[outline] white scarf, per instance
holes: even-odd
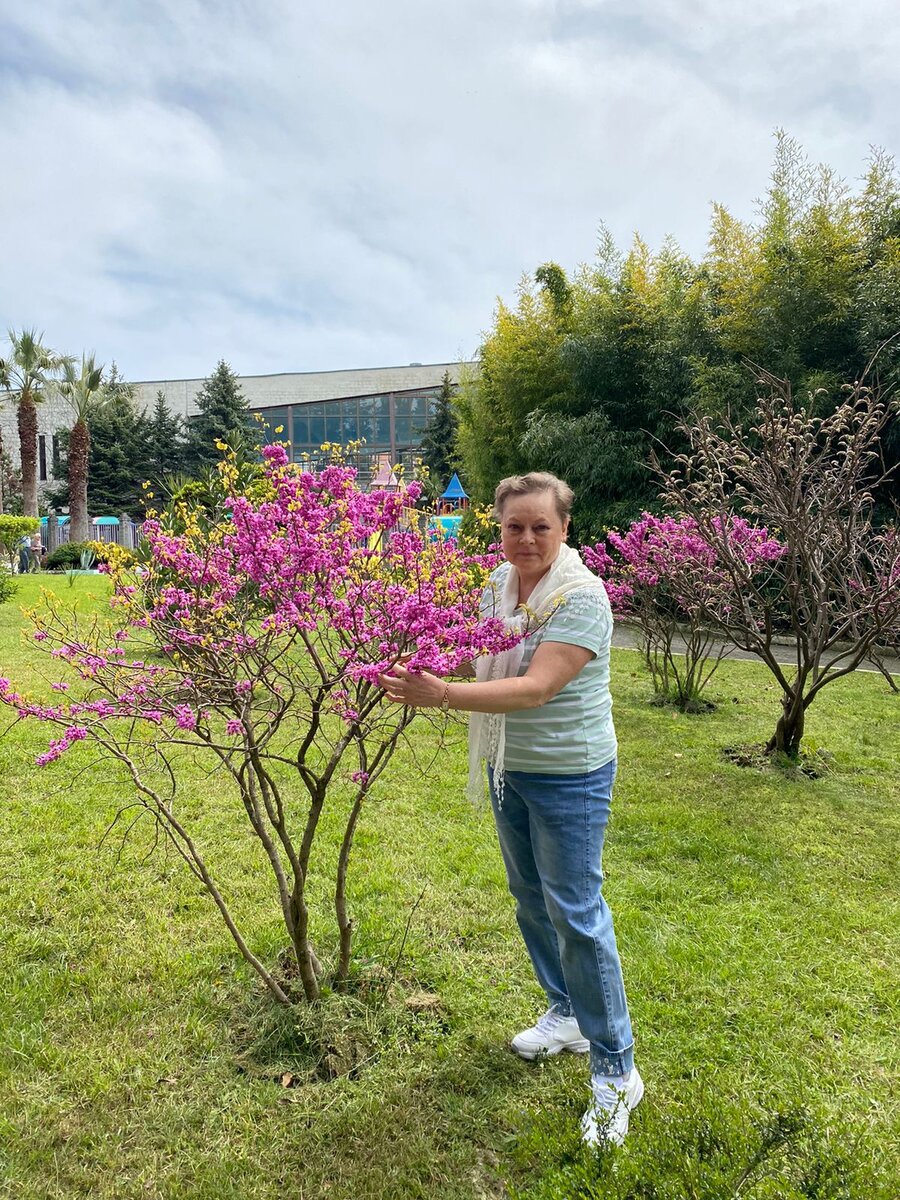
[[[553,565],[537,584],[526,603],[519,607],[519,574],[515,566],[510,566],[494,615],[502,619],[508,631],[522,635],[522,639],[511,649],[492,656],[481,656],[475,661],[476,681],[481,682],[517,676],[524,656],[524,636],[548,620],[557,606],[573,593],[584,590],[605,591],[602,581],[585,566],[576,550],[563,543]],[[469,723],[469,798],[476,803],[484,797],[483,760],[491,767],[498,801],[502,805],[504,769],[506,714],[471,712]]]

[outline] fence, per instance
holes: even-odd
[[[89,540],[116,543],[132,549],[138,545],[142,535],[143,524],[132,520],[124,513],[120,518],[103,518],[95,519],[90,522]],[[70,541],[71,527],[69,520],[51,516],[42,522],[41,529],[42,549],[44,553],[50,553],[61,545]]]

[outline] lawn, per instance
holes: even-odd
[[[182,865],[141,839],[126,847],[102,836],[126,792],[82,747],[43,771],[32,766],[48,735],[38,728],[15,725],[0,739],[0,1196],[20,1198],[312,1198],[638,1197],[650,1200],[819,1197],[895,1200],[900,1192],[900,877],[900,701],[877,675],[859,674],[827,691],[810,712],[809,739],[832,756],[829,772],[817,781],[739,768],[721,757],[724,744],[763,740],[774,723],[778,695],[756,664],[725,664],[712,685],[718,711],[698,718],[653,707],[635,654],[620,650],[613,662],[620,771],[604,862],[647,1091],[626,1147],[615,1156],[588,1154],[578,1144],[577,1121],[587,1098],[586,1062],[570,1057],[529,1065],[507,1051],[507,1039],[542,1008],[516,928],[489,815],[464,800],[466,765],[461,727],[429,772],[436,734],[423,722],[378,790],[359,833],[351,880],[360,973],[352,995],[326,997],[315,1011],[278,1012],[243,963],[210,903]],[[193,771],[184,798],[258,954],[274,961],[284,940],[268,878],[220,781]],[[34,687],[45,661],[21,636],[16,602],[0,607],[0,674]],[[107,587],[102,578],[49,581],[62,598],[89,608]],[[18,602],[35,597],[39,580],[28,578]],[[328,879],[317,885],[326,912]]]

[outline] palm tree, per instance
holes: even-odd
[[[10,328],[8,335],[10,350],[8,357],[0,360],[0,375],[17,406],[17,415],[22,475],[23,513],[27,516],[38,516],[37,487],[37,465],[38,443],[36,403],[43,398],[44,389],[69,360],[42,345],[43,334],[37,334],[35,330],[24,330],[19,334]]]
[[[87,501],[88,467],[90,444],[89,418],[106,400],[102,365],[97,366],[93,355],[83,355],[79,372],[71,359],[64,361],[62,368],[62,378],[57,386],[60,393],[69,401],[74,419],[69,437],[68,458],[70,537],[72,542],[85,542],[89,536]]]

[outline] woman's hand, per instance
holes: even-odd
[[[447,683],[437,676],[424,671],[415,675],[398,663],[387,673],[379,676],[379,682],[391,700],[412,707],[439,707],[444,696]]]

